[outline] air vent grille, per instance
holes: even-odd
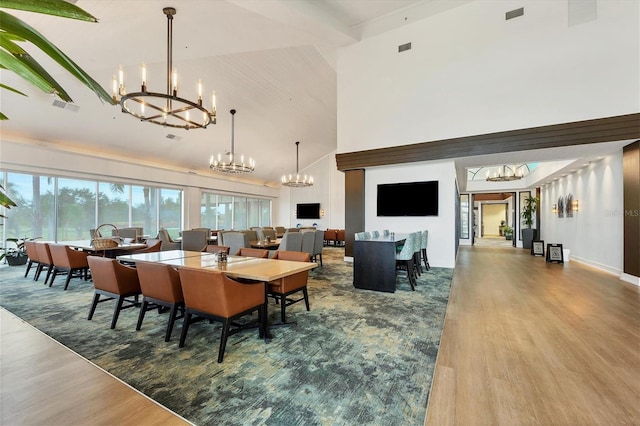
[[[59,108],[68,110],[74,112],[78,112],[80,108],[79,106],[59,100],[60,99],[54,99],[52,103],[53,106]]]
[[[179,136],[172,134],[167,134],[166,138],[169,139],[174,140],[178,142],[181,141],[182,138]]]
[[[517,9],[507,12],[506,11],[505,19],[508,20],[518,17],[523,16],[524,14],[524,7]]]
[[[404,44],[398,46],[398,52],[402,52],[407,51],[411,49],[411,42]]]

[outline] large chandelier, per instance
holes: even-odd
[[[513,166],[503,165],[491,174],[488,170],[487,174],[486,181],[494,182],[513,181],[521,179],[529,171],[527,167],[526,171],[522,168],[526,167],[526,163],[525,165]]]
[[[198,80],[198,99],[194,102],[178,96],[178,84],[177,71],[172,68],[172,25],[173,17],[176,13],[176,9],[172,7],[164,7],[163,12],[167,17],[167,84],[166,93],[151,92],[147,90],[147,84],[146,65],[142,63],[141,78],[142,82],[140,92],[126,93],[123,66],[119,68],[118,77],[114,76],[113,81],[113,100],[120,103],[123,112],[131,115],[144,121],[170,127],[187,129],[206,128],[210,123],[216,124],[216,95],[214,90],[212,97],[212,105],[210,111],[203,107],[202,96],[202,83]]]
[[[255,163],[253,159],[249,158],[248,162],[245,162],[244,156],[240,156],[240,161],[237,163],[234,151],[234,119],[236,111],[237,110],[233,109],[230,112],[232,116],[231,141],[231,151],[223,154],[219,153],[216,158],[212,155],[210,159],[210,168],[215,171],[231,174],[249,173],[255,171]]]
[[[299,174],[299,141],[295,142],[296,146],[296,172],[295,176],[291,174],[287,175],[283,175],[281,181],[282,185],[290,187],[308,187],[313,185],[313,177],[305,175],[301,178]]]

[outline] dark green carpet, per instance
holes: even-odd
[[[422,425],[450,289],[452,269],[433,268],[419,279],[416,292],[412,292],[404,277],[399,278],[399,289],[393,294],[357,290],[352,286],[352,264],[343,262],[343,248],[324,248],[324,267],[311,271],[309,285],[311,311],[307,313],[302,302],[289,307],[289,320],[298,322],[297,327],[273,329],[274,339],[268,344],[257,338],[257,331],[248,330],[230,337],[223,364],[216,363],[220,325],[203,322],[191,325],[185,348],[178,348],[181,319],[177,323],[171,342],[164,343],[167,314],[147,313],[142,331],[135,331],[138,309],[129,309],[122,312],[115,330],[108,329],[114,302],[100,303],[92,321],[86,319],[93,292],[92,283],[73,278],[67,291],[62,290],[65,277],[58,277],[52,289],[32,280],[23,278],[25,267],[7,267],[0,269],[0,305],[170,409],[198,425]],[[270,315],[277,323],[279,308],[270,303]]]

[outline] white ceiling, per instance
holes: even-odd
[[[276,187],[282,174],[295,172],[295,142],[300,141],[300,170],[336,150],[336,48],[474,0],[183,0],[171,2],[155,0],[77,0],[76,4],[98,18],[100,23],[95,24],[35,14],[12,11],[51,40],[108,90],[119,65],[124,66],[127,91],[139,91],[140,63],[146,63],[149,91],[164,92],[166,73],[166,20],[162,7],[173,6],[178,10],[173,22],[173,61],[180,77],[180,96],[195,100],[198,79],[202,79],[205,94],[215,89],[217,96],[218,123],[203,130],[180,130],[140,122],[120,112],[120,107],[105,104],[36,50],[26,47],[67,90],[78,109],[74,111],[52,106],[53,98],[34,89],[11,73],[0,71],[1,82],[29,94],[25,98],[3,90],[1,110],[10,120],[2,123],[3,138],[49,144],[65,149],[117,158],[125,157],[140,162],[209,174],[208,162],[210,155],[230,149],[231,139],[230,109],[235,109],[235,154],[251,155],[256,162],[256,173],[240,177],[247,181]],[[553,152],[510,154],[508,162],[540,161],[562,158],[557,155],[579,156],[574,152]],[[464,167],[501,164],[500,156],[457,161],[459,179],[466,175]],[[179,136],[179,143],[166,137],[170,134]]]

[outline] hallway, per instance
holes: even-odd
[[[622,281],[616,276],[578,263],[550,264],[522,249],[509,251],[498,248],[461,247],[458,256],[428,408],[426,424],[435,426],[452,425],[551,425],[639,424],[640,418],[640,288]]]

